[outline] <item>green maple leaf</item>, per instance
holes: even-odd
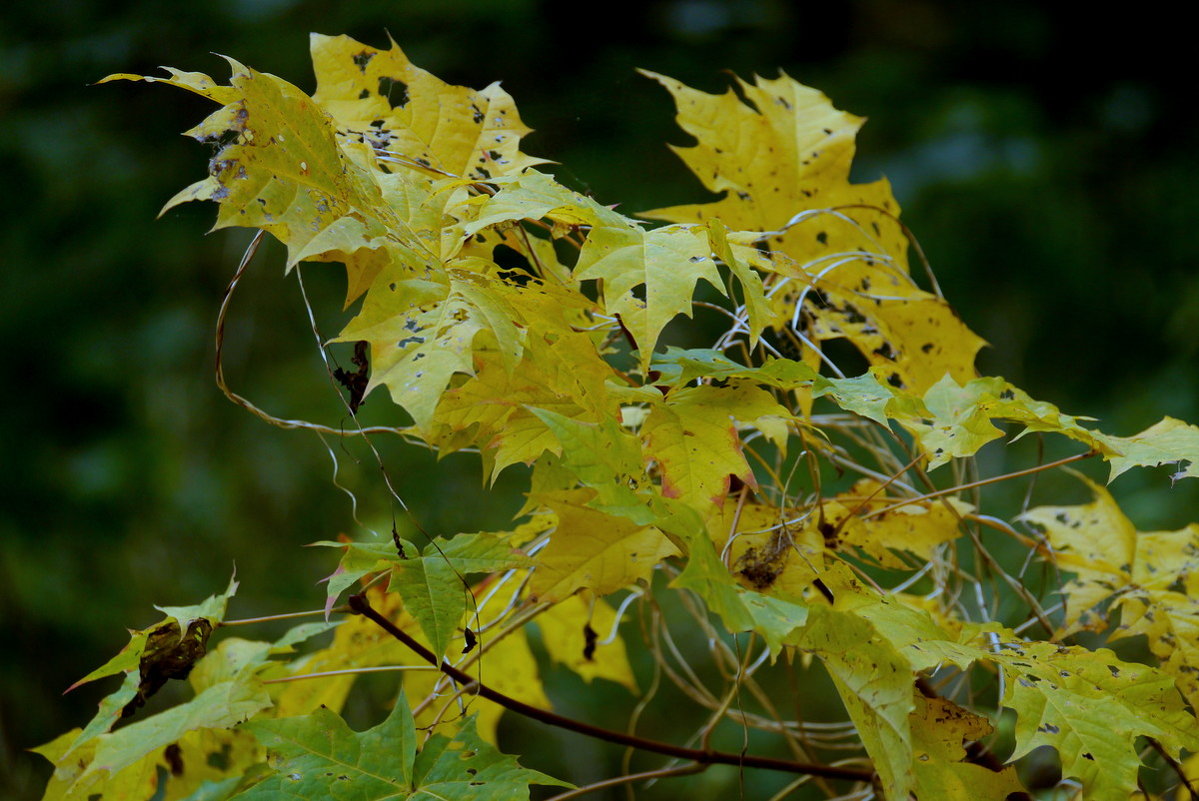
[[[572,787],[567,783],[519,766],[514,758],[506,756],[478,737],[472,715],[452,739],[435,734],[419,750],[415,724],[403,693],[387,719],[365,732],[353,732],[339,716],[325,708],[303,717],[251,721],[245,725],[271,752],[273,775],[234,797],[243,801],[275,801],[280,798],[317,801],[333,798],[352,798],[356,801],[385,801],[434,797],[453,801],[488,798],[527,799],[530,784]]]
[[[529,408],[553,433],[561,447],[561,465],[574,473],[583,485],[596,490],[596,498],[589,504],[601,510],[626,517],[644,526],[654,518],[635,488],[644,481],[639,441],[611,418],[596,424],[569,418],[549,410]]]
[[[1122,662],[1110,650],[1060,646],[1045,642],[1007,642],[993,659],[1004,669],[1007,680],[1003,704],[1017,710],[1016,749],[1011,758],[1016,759],[1043,745],[1053,746],[1061,756],[1063,776],[1080,779],[1088,791],[1087,797],[1102,801],[1125,801],[1136,789],[1141,760],[1134,745],[1138,736],[1152,736],[1170,753],[1178,757],[1182,748],[1199,749],[1199,728],[1193,715],[1184,708],[1173,678],[1145,665]]]
[[[1173,476],[1174,480],[1189,477],[1199,477],[1199,427],[1165,416],[1161,421],[1135,435],[1128,437],[1102,435],[1101,442],[1111,448],[1116,454],[1108,457],[1111,467],[1109,482],[1133,466],[1156,466],[1169,463],[1180,463],[1180,468]]]
[[[402,558],[395,541],[388,540],[376,542],[347,542],[321,541],[310,543],[310,547],[329,547],[342,549],[343,553],[336,571],[327,578],[327,608],[331,608],[344,590],[367,574],[380,572],[389,569],[395,563]],[[418,551],[413,544],[405,540],[398,540],[399,546],[403,548],[406,555],[414,554]]]
[[[426,546],[421,557],[395,560],[389,589],[400,593],[406,609],[415,617],[429,641],[431,649],[437,657],[443,656],[450,640],[467,610],[469,589],[465,582],[465,575],[490,572],[527,565],[529,560],[509,547],[496,536],[488,534],[464,534],[447,541],[436,541]]]

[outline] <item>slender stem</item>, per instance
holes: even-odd
[[[972,482],[956,485],[952,487],[923,494],[918,497],[904,500],[862,516],[861,520],[885,514],[898,508],[916,503],[921,503],[929,499],[975,487],[986,485],[1040,472],[1067,464],[1096,456],[1097,452],[1092,450],[1087,452],[1060,459],[1056,461],[1025,469]]]
[[[478,682],[469,675],[441,660],[438,668],[457,682],[468,686],[470,691],[507,709],[535,720],[601,740],[699,763],[704,765],[725,764],[865,782],[873,781],[873,771],[844,768],[772,758],[680,747],[672,744],[648,739],[596,726],[535,707],[508,696]],[[440,662],[434,654],[372,607],[364,595],[353,595],[348,599],[351,610],[371,620],[432,665]]]
[[[552,797],[546,801],[567,801],[597,791],[637,781],[646,780],[692,774],[705,770],[707,766],[699,763],[620,776],[600,781],[571,790]]]
[[[378,672],[411,671],[425,671],[437,669],[429,665],[396,665],[394,666],[382,666],[357,668],[309,673],[274,679],[263,680],[262,684],[269,684],[282,683],[307,679],[344,675],[355,675]]]
[[[325,615],[326,611],[322,609],[307,611],[287,613],[251,618],[221,621],[218,626],[229,626],[246,625],[264,622],[310,616]],[[339,606],[329,610],[330,613],[350,613],[351,609],[347,606]]]

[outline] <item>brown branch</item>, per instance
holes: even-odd
[[[1149,743],[1154,750],[1157,751],[1167,764],[1176,774],[1179,778],[1181,783],[1188,792],[1192,801],[1199,801],[1199,794],[1186,775],[1184,770],[1177,760],[1173,758],[1167,750],[1163,747],[1159,741],[1154,738],[1148,738]]]
[[[468,674],[437,658],[434,654],[373,608],[363,595],[351,595],[348,600],[351,610],[371,620],[422,658],[439,668],[445,674],[474,693],[507,709],[532,719],[594,738],[633,748],[691,761],[705,765],[724,764],[871,783],[874,773],[869,771],[772,758],[682,747],[596,726],[535,707],[508,696],[482,684]]]

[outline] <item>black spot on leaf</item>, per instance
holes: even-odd
[[[375,55],[375,52],[365,51],[365,50],[352,57],[353,62],[361,72],[365,72],[367,65]]]
[[[409,101],[408,85],[400,79],[385,76],[381,76],[378,81],[378,94],[387,99],[391,108],[403,108]]]

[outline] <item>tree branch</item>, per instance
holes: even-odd
[[[348,600],[351,610],[371,620],[422,658],[474,693],[507,709],[540,722],[620,745],[691,761],[704,765],[723,764],[870,783],[874,778],[874,772],[773,758],[681,747],[596,726],[535,707],[508,696],[480,683],[468,674],[443,661],[439,663],[435,655],[373,608],[364,595],[351,595]]]

